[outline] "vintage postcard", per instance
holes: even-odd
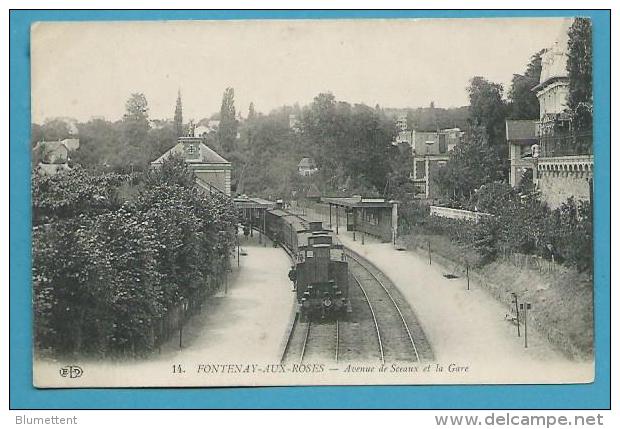
[[[189,386],[509,384],[591,383],[594,379],[593,174],[592,23],[588,18],[551,18],[250,20],[212,21],[39,22],[31,26],[32,120],[32,205],[33,385],[39,388]]]

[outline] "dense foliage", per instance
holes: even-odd
[[[385,194],[390,184],[392,156],[397,156],[398,151],[393,151],[391,143],[395,134],[394,120],[386,115],[382,110],[359,104],[355,105],[336,100],[332,93],[320,94],[307,106],[284,106],[265,115],[257,114],[252,103],[247,119],[238,126],[240,136],[233,149],[217,138],[207,137],[207,143],[233,163],[233,185],[237,192],[274,198],[297,198],[304,195],[311,186],[316,187],[324,194],[336,195],[354,192],[375,195]],[[319,171],[311,177],[301,177],[298,172],[298,163],[305,157],[314,158]],[[291,116],[296,120],[294,125],[290,120]]]
[[[393,119],[389,118],[379,109],[374,109],[366,105],[358,104],[352,106],[348,103],[336,100],[332,93],[318,95],[310,105],[304,108],[301,121],[302,135],[307,140],[309,148],[320,169],[331,176],[329,182],[328,191],[340,188],[364,188],[382,191],[386,185],[389,171],[389,150],[396,131]]]
[[[234,104],[234,89],[229,87],[225,91],[223,95],[220,113],[220,122],[218,130],[218,137],[219,143],[224,150],[231,151],[235,149],[238,129],[238,122],[236,116],[236,110]]]
[[[176,144],[177,130],[173,121],[150,121],[148,115],[148,102],[143,94],[138,93],[130,95],[126,103],[126,112],[121,120],[112,122],[102,118],[93,118],[86,122],[76,123],[77,135],[70,129],[68,121],[62,118],[45,121],[42,125],[32,124],[31,142],[33,146],[40,141],[53,141],[68,138],[78,137],[80,141],[80,148],[70,154],[70,165],[79,165],[85,168],[103,171],[114,171],[122,173],[128,173],[132,171],[145,171],[150,163]],[[33,159],[39,159],[41,154],[33,154]]]
[[[498,148],[490,145],[483,128],[479,127],[470,129],[461,144],[457,145],[450,153],[447,165],[437,171],[435,184],[439,189],[445,201],[449,201],[452,206],[461,205],[463,201],[468,201],[478,188],[487,183],[504,179],[505,175],[504,163],[499,161],[500,155]]]
[[[454,242],[477,253],[482,264],[493,261],[500,253],[520,253],[540,256],[548,260],[552,258],[556,261],[574,267],[580,271],[591,272],[593,263],[592,254],[592,216],[589,202],[580,202],[570,199],[555,210],[550,209],[534,195],[520,193],[509,185],[501,182],[492,182],[483,186],[463,205],[464,209],[490,214],[492,216],[483,216],[478,223],[464,220],[457,220],[431,216],[421,208],[409,208],[416,216],[408,227],[432,234],[439,234],[447,236]]]
[[[592,95],[592,31],[590,18],[576,18],[571,26],[569,30],[567,70],[569,77],[569,85],[568,106],[573,115],[575,128],[580,129],[590,129],[592,125],[592,108],[593,104]]]
[[[235,240],[235,212],[228,198],[217,195],[206,195],[193,185],[193,180],[183,161],[172,158],[159,170],[131,177],[112,173],[96,174],[77,168],[51,177],[33,176],[33,298],[36,322],[35,342],[38,349],[53,355],[78,353],[102,356],[141,355],[153,349],[162,338],[161,321],[183,303],[200,302],[213,291],[228,265],[228,257]],[[129,201],[121,199],[119,190],[128,185],[138,189]]]
[[[542,68],[541,59],[545,50],[541,50],[532,56],[523,74],[514,74],[512,80],[510,89],[508,93],[509,115],[511,119],[538,119],[540,112],[540,104],[535,92],[531,90],[539,83]]]
[[[177,137],[183,136],[183,124],[182,103],[181,94],[179,89],[176,103],[173,122],[174,122],[174,130]]]

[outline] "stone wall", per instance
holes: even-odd
[[[446,207],[436,206],[430,206],[430,215],[433,216],[441,217],[460,220],[468,220],[477,223],[484,217],[492,216],[490,214],[465,210]]]
[[[554,209],[558,207],[569,198],[572,197],[580,201],[588,201],[590,197],[590,192],[589,183],[592,178],[593,170],[593,160],[591,156],[571,156],[568,157],[541,158],[538,163],[537,170],[537,180],[542,199],[547,202],[550,208]]]
[[[230,186],[231,184],[231,174],[230,170],[226,169],[220,170],[211,170],[195,171],[196,177],[209,185],[214,187],[226,194],[229,195],[231,194]]]

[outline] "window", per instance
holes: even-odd
[[[416,161],[416,170],[415,179],[421,179],[425,178],[426,174],[425,167],[425,161],[423,160],[421,161]]]
[[[446,153],[447,149],[446,139],[446,135],[444,134],[439,134],[439,153]]]
[[[364,217],[365,222],[366,222],[372,225],[377,225],[379,224],[379,220],[377,215],[376,213],[367,211],[366,213],[365,211],[365,219]]]

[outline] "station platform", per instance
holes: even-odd
[[[409,250],[405,251],[399,250],[391,243],[384,243],[366,234],[362,245],[362,233],[356,233],[356,241],[341,223],[338,236],[342,243],[371,261],[390,278],[403,294],[414,311],[431,345],[437,361],[447,366],[451,363],[470,367],[471,374],[458,378],[458,382],[474,381],[484,383],[555,383],[570,382],[581,383],[592,382],[594,375],[594,364],[590,362],[576,362],[569,359],[553,348],[551,344],[531,326],[528,326],[528,348],[524,347],[523,331],[518,338],[515,325],[504,319],[508,309],[472,280],[468,291],[466,278],[448,279],[443,275],[452,271],[435,261],[429,266],[428,255]],[[322,214],[309,212],[307,218],[320,221],[329,226],[328,219]]]
[[[223,290],[208,299],[201,313],[193,316],[183,329],[183,350],[178,350],[178,341],[172,341],[166,344],[166,350],[162,351],[162,358],[169,358],[222,362],[278,362],[281,357],[282,342],[295,305],[295,298],[290,280],[287,275],[290,268],[290,262],[285,252],[280,248],[274,248],[270,240],[259,244],[259,233],[254,231],[254,237],[239,236],[241,251],[239,268],[235,259],[231,260],[233,271],[229,277],[227,290]]]

